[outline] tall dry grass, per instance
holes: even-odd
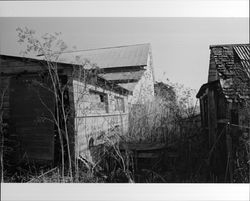
[[[137,104],[132,106],[130,110],[129,117],[129,131],[126,136],[126,140],[129,142],[148,143],[164,143],[168,142],[172,140],[179,135],[176,116],[174,111],[174,107],[173,103],[168,103],[162,100],[161,98],[155,97],[154,101],[148,103],[143,105]]]

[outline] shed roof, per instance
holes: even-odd
[[[46,70],[46,68],[44,68],[44,64],[41,59],[32,58],[16,56],[8,55],[1,55],[0,53],[0,72],[1,76],[10,76],[14,74],[30,74],[39,73],[44,70]],[[121,86],[117,83],[113,83],[112,80],[108,80],[104,78],[98,74],[96,78],[97,78],[98,83],[101,87],[105,86],[108,89],[112,89],[116,91],[117,92],[121,92],[127,94],[131,94],[131,91]],[[58,65],[58,69],[61,70],[66,67],[68,68],[72,68],[72,64],[68,63],[57,63],[63,65]]]
[[[211,57],[215,63],[216,71],[218,75],[220,84],[223,92],[226,98],[229,99],[234,100],[238,98],[242,99],[246,99],[250,98],[250,44],[232,44],[228,45],[220,45],[210,46],[211,52],[210,51]],[[203,85],[202,88],[203,89],[207,87],[207,85]],[[201,94],[201,89],[197,95],[197,96]]]
[[[144,43],[146,44],[141,44],[122,46],[111,47],[95,49],[84,50],[64,52],[59,54],[59,57],[56,62],[62,64],[70,65],[73,64],[77,65],[81,65],[87,61],[86,69],[96,67],[107,70],[101,71],[101,73],[98,76],[108,81],[112,82],[125,89],[132,92],[136,84],[141,78],[145,71],[142,67],[147,66],[148,62],[149,54],[151,48],[149,43]],[[43,55],[39,55],[38,57],[31,60],[36,61],[43,60]],[[129,83],[134,82],[133,85]],[[131,68],[136,67],[138,68]]]
[[[59,62],[68,63],[81,64],[84,60],[88,60],[91,64],[94,64],[100,68],[110,68],[123,67],[142,66],[146,66],[147,64],[149,51],[150,49],[150,44],[146,43],[148,44],[141,44],[122,46],[102,48],[96,49],[82,50],[70,52],[65,52],[59,56]]]

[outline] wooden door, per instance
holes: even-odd
[[[17,143],[18,145],[16,150],[17,152],[17,160],[21,161],[26,159],[31,160],[33,159],[38,160],[53,160],[54,154],[54,125],[51,113],[50,112],[54,113],[54,102],[52,93],[48,90],[36,84],[34,84],[34,80],[41,82],[40,78],[32,76],[21,76],[16,78],[12,78],[10,84],[10,103],[11,125],[11,134],[16,136]]]

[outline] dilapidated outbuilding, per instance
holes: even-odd
[[[203,129],[207,132],[207,147],[213,155],[211,162],[213,173],[219,177],[224,178],[232,177],[233,168],[232,159],[236,153],[235,146],[241,134],[247,135],[249,134],[250,118],[249,102],[250,98],[250,44],[232,44],[230,45],[216,45],[210,46],[210,58],[208,80],[206,84],[202,85],[197,95],[200,101],[200,105],[202,124]]]
[[[154,75],[152,53],[151,46],[148,42],[144,44],[141,44],[122,46],[111,47],[95,49],[84,50],[67,52],[61,54],[59,60],[62,62],[78,64],[82,64],[83,61],[89,61],[92,65],[96,66],[101,69],[100,77],[112,82],[132,92],[132,93],[128,98],[129,105],[145,103],[152,100],[154,96]]]
[[[113,109],[116,115],[111,117],[104,110],[99,112],[99,114],[93,114],[90,110],[88,115],[83,117],[80,115],[77,119],[78,130],[83,138],[79,140],[80,152],[81,155],[88,158],[88,152],[82,150],[88,150],[86,138],[87,133],[91,133],[92,139],[98,145],[101,134],[110,130],[113,130],[115,126],[111,127],[107,125],[114,125],[114,122],[122,122],[121,126],[124,134],[128,131],[129,123],[131,121],[131,116],[129,116],[129,111],[136,111],[142,108],[144,104],[153,100],[154,96],[154,77],[152,57],[151,46],[150,44],[137,44],[135,45],[120,46],[94,49],[65,52],[59,56],[59,61],[63,63],[72,63],[75,65],[81,65],[87,61],[89,62],[86,68],[96,67],[98,69],[98,76],[107,81],[128,91],[127,100],[125,109]],[[119,102],[120,105],[124,105],[123,100],[117,97],[116,96],[114,102]],[[105,116],[109,117],[110,121],[105,120],[108,118],[102,118]]]
[[[80,77],[78,73],[80,66],[73,66],[69,64],[56,63],[61,86],[65,86],[64,94],[61,96],[63,100],[56,101],[46,61],[41,60],[1,55],[0,64],[1,66],[0,71],[1,75],[0,79],[1,97],[3,97],[3,108],[1,108],[3,123],[8,125],[8,139],[13,142],[11,147],[13,150],[12,155],[15,162],[24,160],[22,159],[55,161],[58,156],[60,147],[59,144],[57,124],[62,127],[65,119],[57,104],[63,104],[67,115],[68,135],[72,159],[76,157],[82,152],[86,151],[89,139],[102,131],[106,131],[115,127],[121,128],[122,125],[123,132],[126,132],[127,126],[127,98],[129,91],[102,78],[96,74],[92,74],[90,79],[86,80],[86,70]],[[60,112],[60,119],[57,119],[56,112]]]
[[[61,99],[56,101],[65,103],[65,111],[67,111],[67,121],[69,137],[70,152],[73,160],[80,156],[91,161],[91,154],[88,148],[96,143],[100,137],[110,132],[118,131],[121,133],[126,133],[128,129],[128,116],[129,104],[145,101],[147,96],[150,99],[153,95],[153,81],[152,58],[149,44],[126,46],[83,51],[71,53],[63,53],[61,58],[56,62],[51,62],[57,69],[59,82],[61,86],[66,86]],[[0,87],[3,106],[1,109],[3,123],[8,131],[7,136],[11,143],[13,161],[18,162],[24,159],[40,161],[54,161],[61,156],[58,155],[60,150],[57,127],[63,124],[63,120],[57,119],[54,121],[57,112],[62,113],[56,107],[57,104],[53,94],[52,85],[48,69],[48,62],[41,58],[28,58],[6,55],[0,55]],[[84,70],[82,61],[87,61],[89,67],[84,64]],[[145,91],[144,87],[151,88]]]

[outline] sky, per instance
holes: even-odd
[[[76,18],[70,17],[64,18],[38,17],[16,18],[0,17],[0,54],[15,55],[19,55],[21,48],[17,41],[17,32],[15,31],[17,27],[27,27],[33,29],[40,35],[47,33],[62,32],[62,38],[70,47],[76,46],[78,50],[137,44],[146,43],[150,43],[152,48],[155,79],[164,81],[168,78],[171,82],[182,84],[193,89],[198,90],[202,84],[207,82],[209,62],[209,45],[222,44],[249,43],[249,18],[180,18],[182,17],[174,18],[168,17],[160,18],[156,17],[138,18],[131,17],[121,18],[116,17],[110,18],[100,18],[96,17],[92,18],[84,17]]]

